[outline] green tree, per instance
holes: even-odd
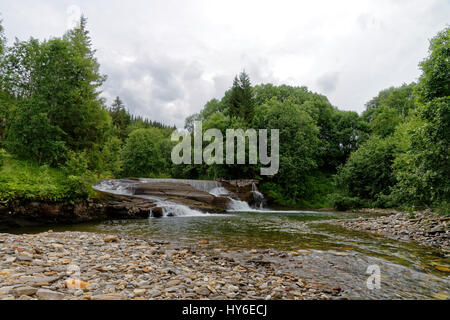
[[[396,161],[396,174],[399,182],[395,190],[396,197],[403,203],[410,203],[421,206],[439,205],[443,203],[450,203],[450,90],[449,86],[450,62],[450,28],[449,26],[430,41],[429,55],[420,65],[423,72],[420,78],[417,91],[419,104],[418,116],[421,121],[421,125],[411,130],[411,141],[409,150]]]
[[[38,162],[38,164],[48,163],[53,165],[59,163],[64,160],[68,148],[64,140],[65,134],[59,127],[52,125],[46,113],[40,113],[36,110],[26,105],[22,105],[13,111],[13,121],[8,131],[7,142],[7,149],[12,150],[20,157],[26,159],[32,159]]]
[[[401,122],[400,116],[396,109],[383,105],[375,110],[373,115],[374,117],[370,123],[370,127],[373,134],[376,134],[383,138],[392,135],[395,131],[396,126]]]
[[[16,100],[17,107],[10,118],[7,136],[8,145],[11,152],[40,161],[45,161],[50,158],[53,165],[59,159],[65,158],[60,154],[54,156],[50,154],[37,157],[37,153],[30,150],[36,149],[37,140],[23,138],[29,133],[37,130],[32,127],[32,119],[42,119],[44,115],[48,118],[43,122],[55,129],[53,135],[49,136],[49,145],[57,141],[58,147],[63,141],[66,148],[78,151],[89,149],[97,149],[105,140],[107,131],[111,124],[110,118],[107,112],[103,107],[103,101],[99,97],[98,87],[103,83],[104,79],[98,72],[99,65],[93,56],[87,30],[85,30],[85,20],[81,19],[79,26],[67,33],[63,39],[55,38],[40,44],[37,40],[32,39],[27,42],[16,42],[12,48],[7,50],[7,55],[2,64],[2,80],[3,91]],[[53,152],[54,147],[42,148],[44,141],[40,141],[38,149],[44,152]],[[44,131],[36,134],[44,137],[49,129],[39,126]],[[30,152],[27,156],[23,151],[27,147]],[[60,152],[65,148],[59,148]],[[23,121],[27,119],[31,122]]]
[[[330,161],[334,161],[335,169],[339,165],[344,164],[352,152],[356,151],[363,142],[367,140],[369,129],[367,125],[356,112],[350,111],[336,111],[333,116],[334,130],[330,140],[332,142],[328,149]]]
[[[123,168],[123,176],[146,177],[155,177],[165,172],[165,163],[164,158],[167,153],[166,146],[167,139],[162,131],[156,128],[152,128],[148,129],[139,129],[132,132],[130,134],[126,141],[122,154]]]
[[[390,194],[390,189],[396,182],[392,166],[395,158],[398,152],[398,148],[393,138],[383,139],[376,135],[374,135],[356,151],[351,154],[347,162],[339,170],[336,179],[338,190],[346,196],[367,200],[373,203],[377,200],[376,206],[384,206],[383,200]]]
[[[317,151],[319,144],[318,134],[319,130],[308,113],[301,109],[289,99],[279,102],[276,98],[272,98],[259,108],[254,121],[257,128],[269,129],[279,129],[280,148],[279,152],[280,162],[280,166],[278,174],[271,178],[265,178],[270,180],[269,181],[277,183],[284,191],[284,198],[299,200],[308,193],[308,178],[314,171],[317,167]]]
[[[109,110],[112,120],[113,125],[115,126],[118,132],[118,136],[122,141],[126,141],[125,140],[128,135],[128,128],[131,123],[131,118],[126,110],[124,105],[122,101],[119,97],[116,97],[114,101]]]
[[[228,110],[228,115],[231,117],[239,117],[243,119],[248,123],[251,123],[254,115],[254,95],[250,80],[248,74],[244,71],[234,78],[233,84],[226,102]]]
[[[404,84],[399,87],[393,87],[380,91],[378,95],[365,104],[366,108],[362,115],[365,121],[369,122],[369,123],[375,119],[377,114],[378,108],[387,108],[396,110],[398,117],[402,120],[406,118],[410,112],[416,108],[415,98],[414,91],[416,86],[415,82],[410,84]]]
[[[419,80],[418,86],[417,90],[418,90],[420,100],[424,102],[430,101],[436,98],[444,98],[450,96],[450,35],[450,27],[447,27],[436,35],[430,42],[428,57],[420,63],[420,67],[423,73]]]
[[[122,170],[122,160],[121,156],[122,150],[122,142],[118,137],[113,136],[103,145],[101,157],[102,163],[102,171],[107,175],[116,177],[120,175]]]

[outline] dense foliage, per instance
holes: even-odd
[[[329,103],[326,97],[309,91],[306,87],[294,87],[285,85],[277,86],[270,84],[264,84],[251,87],[248,75],[243,71],[234,81],[232,86],[220,101],[216,99],[209,101],[202,110],[186,119],[185,128],[192,132],[194,120],[203,121],[203,130],[218,128],[225,137],[225,130],[231,128],[280,129],[280,166],[278,174],[269,177],[260,175],[259,165],[184,165],[174,168],[174,172],[177,177],[194,178],[215,178],[219,177],[232,179],[249,178],[261,180],[261,189],[273,200],[280,205],[299,206],[324,206],[329,204],[328,196],[334,188],[331,177],[339,165],[343,164],[352,152],[358,149],[359,144],[367,138],[369,127],[356,112],[340,111]]]
[[[5,148],[9,155],[2,149],[2,187],[0,197],[4,200],[16,198],[58,201],[88,197],[92,192],[91,186],[101,177],[120,177],[126,175],[156,175],[155,171],[167,175],[169,159],[167,153],[170,148],[162,145],[169,143],[168,137],[175,128],[129,114],[118,96],[110,108],[106,107],[103,99],[99,95],[101,86],[107,77],[99,73],[99,67],[86,26],[86,19],[82,17],[78,25],[59,38],[54,38],[40,42],[32,38],[27,41],[16,40],[11,46],[7,46],[2,28],[0,23],[0,149]],[[157,139],[157,149],[143,149],[145,141]],[[135,141],[144,130],[146,136],[135,149]],[[129,164],[144,153],[146,158],[134,164]]]
[[[169,139],[176,128],[130,114],[125,104],[118,96],[109,108],[100,96],[100,89],[106,78],[100,71],[86,26],[86,19],[81,17],[80,24],[60,37],[41,41],[32,38],[27,41],[16,41],[8,47],[0,22],[0,202],[18,198],[57,201],[87,197],[92,193],[91,184],[103,177],[167,177],[201,179],[227,178],[232,179],[252,178],[260,180],[260,188],[273,203],[297,207],[321,207],[333,205],[342,210],[364,206],[381,207],[411,206],[449,208],[450,180],[450,28],[446,28],[430,41],[429,55],[420,64],[422,75],[417,82],[383,90],[366,104],[366,110],[360,115],[355,112],[338,110],[325,96],[309,91],[306,87],[266,84],[252,85],[249,75],[243,72],[235,77],[230,89],[221,98],[209,100],[199,112],[188,117],[184,127],[192,136],[195,120],[202,121],[203,130],[218,128],[224,136],[229,128],[280,129],[280,171],[274,176],[260,176],[260,164],[231,164],[173,165],[170,152],[175,143]]]
[[[450,28],[446,28],[430,41],[429,54],[420,64],[422,74],[417,84],[404,85],[399,88],[392,88],[383,91],[366,105],[367,108],[363,115],[372,130],[372,138],[358,150],[340,170],[337,176],[337,182],[343,191],[335,197],[337,206],[345,208],[364,205],[381,206],[400,206],[433,207],[439,208],[448,213],[450,200]],[[371,186],[370,180],[377,181],[375,190]]]

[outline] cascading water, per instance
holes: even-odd
[[[152,179],[142,178],[138,180],[143,183],[162,182],[178,183],[182,183],[190,185],[196,189],[200,191],[206,192],[209,193],[213,190],[217,188],[222,188],[222,186],[219,181],[205,180],[200,180],[178,179]]]
[[[187,206],[179,204],[177,204],[167,201],[161,201],[156,204],[156,206],[161,208],[162,210],[162,217],[184,217],[201,216],[205,216],[206,214],[196,210],[192,209]],[[151,209],[150,210],[150,217],[153,217],[153,213]]]
[[[233,198],[228,190],[218,181],[198,180],[176,179],[147,179],[143,178],[138,180],[116,179],[107,179],[92,187],[96,190],[113,194],[124,195],[148,199],[154,201],[156,206],[162,209],[162,217],[181,216],[205,216],[206,214],[194,209],[189,208],[188,206],[172,202],[166,198],[157,196],[139,195],[135,195],[133,190],[141,183],[163,182],[182,183],[190,185],[200,191],[206,192],[218,197],[228,197],[230,201],[229,211],[234,212],[246,212],[259,210],[263,210],[264,198],[263,194],[259,192],[255,184],[252,184],[252,191],[255,207],[251,208],[248,202]],[[153,216],[153,212],[150,209],[150,216]]]
[[[251,208],[247,202],[239,200],[234,199],[230,197],[229,198],[230,202],[228,211],[233,212],[248,212],[253,211],[255,210]]]
[[[93,186],[93,189],[99,191],[119,195],[124,195],[151,200],[155,202],[155,206],[161,208],[163,217],[186,217],[211,215],[188,207],[188,206],[172,202],[162,197],[146,195],[135,195],[133,189],[141,183],[162,182],[166,182],[183,183],[188,184],[201,191],[208,192],[217,197],[218,196],[227,195],[228,191],[222,187],[220,183],[216,181],[171,179],[141,179],[137,180],[117,179],[105,179],[98,184]],[[150,208],[149,216],[152,217],[153,213]]]
[[[255,207],[259,207],[259,209],[263,209],[264,201],[264,195],[260,192],[258,190],[255,184],[256,183],[252,183],[252,191],[255,204]]]
[[[213,189],[208,192],[216,197],[229,195],[229,191],[223,187],[217,187]]]
[[[264,201],[264,197],[262,193],[257,190],[256,184],[252,183],[252,191],[254,202],[254,208],[251,208],[249,204],[246,202],[241,200],[233,199],[232,197],[228,197],[230,200],[229,211],[236,212],[246,212],[259,211],[263,210]]]
[[[139,184],[140,183],[132,180],[118,179],[104,179],[106,180],[102,180],[99,184],[95,185],[91,188],[98,191],[121,195],[127,195],[129,196],[134,195],[132,191],[135,186]]]

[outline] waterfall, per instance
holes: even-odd
[[[239,200],[234,199],[230,197],[229,198],[230,200],[229,211],[234,212],[232,211],[241,212],[247,212],[255,210],[251,208],[247,202]]]
[[[176,216],[180,217],[185,216],[204,216],[208,214],[190,208],[187,206],[169,201],[169,200],[159,196],[145,195],[134,195],[133,189],[141,183],[163,182],[182,183],[190,185],[200,191],[207,192],[217,197],[224,196],[230,199],[229,211],[236,212],[244,212],[255,211],[263,209],[264,197],[262,193],[258,191],[256,184],[252,184],[252,192],[254,203],[254,208],[250,207],[249,203],[238,199],[234,199],[228,190],[222,186],[221,182],[217,181],[180,179],[141,179],[137,180],[121,179],[105,179],[98,184],[93,186],[93,189],[100,191],[114,194],[131,196],[135,197],[148,199],[154,201],[157,207],[162,209],[162,216],[167,217]],[[150,210],[150,216],[153,216],[152,210]],[[158,214],[161,215],[161,210]]]
[[[208,180],[201,180],[179,179],[152,179],[142,178],[138,180],[144,183],[159,182],[163,182],[182,183],[190,185],[196,189],[205,192],[210,193],[210,191],[215,189],[216,188],[220,188],[222,187],[220,182],[216,181]]]
[[[160,207],[162,210],[162,216],[165,217],[184,217],[201,216],[205,216],[206,214],[201,212],[197,210],[192,209],[187,206],[166,201],[161,201],[156,204],[156,206]],[[152,217],[153,215],[152,210],[150,210],[150,216]]]
[[[231,198],[233,197],[228,197],[230,201],[229,210],[229,211],[234,212],[247,212],[258,211],[263,210],[264,198],[263,193],[259,192],[256,186],[253,182],[252,187],[252,191],[254,202],[255,203],[254,208],[251,208],[249,204],[247,202],[235,199]]]
[[[102,180],[99,184],[93,186],[92,188],[97,191],[106,192],[119,195],[133,195],[132,188],[140,183],[132,180],[110,179],[104,179],[106,180]]]
[[[209,191],[209,193],[215,196],[215,197],[224,196],[229,194],[229,191],[223,187],[216,187]]]
[[[259,209],[263,209],[264,201],[264,195],[260,192],[258,190],[255,184],[256,183],[252,183],[252,190],[253,196],[255,203],[255,207],[259,207]]]

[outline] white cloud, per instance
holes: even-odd
[[[116,95],[121,96],[132,112],[181,127],[186,116],[199,110],[212,97],[220,98],[225,90],[230,87],[234,75],[244,69],[250,74],[253,84],[272,82],[277,84],[306,85],[312,90],[326,94],[332,103],[343,109],[361,112],[365,104],[383,88],[416,80],[419,75],[418,62],[427,55],[428,40],[445,27],[450,15],[450,2],[440,0],[413,0],[295,1],[239,0],[218,1],[204,0],[182,1],[173,0],[143,1],[78,1],[52,0],[36,2],[31,0],[13,1],[0,0],[4,26],[8,37],[26,39],[33,36],[41,39],[61,35],[65,30],[69,16],[66,9],[76,4],[88,18],[88,25],[102,70],[109,76],[104,88],[104,95],[110,101]]]

